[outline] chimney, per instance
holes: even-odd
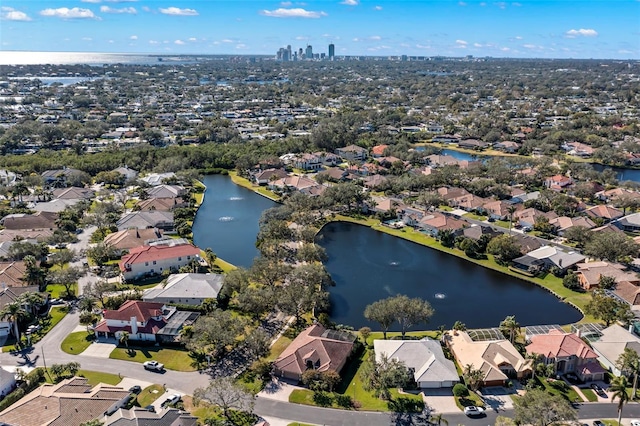
[[[137,318],[136,316],[132,316],[130,320],[131,322],[131,333],[133,334],[137,334],[138,332]]]
[[[579,339],[581,336],[581,331],[580,329],[576,329],[575,334]]]

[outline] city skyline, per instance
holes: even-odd
[[[155,0],[32,0],[27,3],[16,0],[5,0],[0,10],[1,27],[0,34],[2,51],[52,51],[122,53],[271,55],[287,45],[299,47],[314,46],[314,53],[328,54],[328,44],[335,44],[335,56],[482,56],[503,57],[640,59],[640,0],[581,1],[544,1],[524,0],[517,2],[466,1],[389,1],[349,0],[294,2],[249,1]]]

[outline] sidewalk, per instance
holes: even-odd
[[[276,400],[284,402],[289,402],[289,397],[294,390],[303,388],[293,385],[274,377],[271,382],[266,385],[264,389],[257,394],[257,397],[262,398]]]

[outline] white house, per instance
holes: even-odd
[[[146,245],[132,248],[128,254],[122,257],[119,265],[122,275],[125,280],[133,280],[141,278],[147,275],[161,274],[165,271],[177,272],[182,267],[188,265],[193,259],[200,260],[200,249],[192,244],[179,244],[181,245],[169,246],[162,245],[152,246]]]
[[[389,359],[396,359],[403,362],[412,373],[419,388],[448,388],[452,387],[459,382],[459,377],[454,362],[445,358],[440,342],[425,337],[421,340],[374,340],[374,348],[376,356],[376,360],[380,361],[385,354]]]
[[[222,287],[224,278],[223,275],[216,274],[182,273],[169,276],[165,285],[161,284],[144,292],[143,301],[162,303],[169,303],[191,305],[200,305],[207,299],[216,299],[219,292]]]
[[[601,335],[597,340],[591,342],[591,346],[595,352],[599,355],[599,361],[615,375],[620,375],[621,372],[616,365],[617,358],[624,352],[625,348],[629,348],[640,354],[640,338],[626,329],[616,324],[602,330]]]

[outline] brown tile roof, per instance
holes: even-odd
[[[614,219],[619,218],[623,216],[623,211],[611,206],[605,205],[597,205],[590,208],[585,211],[586,214],[591,217],[599,217],[611,220]]]
[[[10,262],[0,262],[0,289],[4,283],[7,287],[19,287],[27,285],[23,280],[24,275],[26,271],[26,267],[23,261],[12,261]]]
[[[136,205],[137,208],[142,211],[149,210],[166,211],[170,211],[178,207],[186,205],[183,200],[184,199],[177,197],[179,198],[152,198],[145,200],[139,201]]]
[[[49,229],[27,230],[20,230],[2,229],[0,232],[0,242],[11,241],[16,241],[24,239],[35,239],[40,242],[42,242],[46,240],[53,235],[53,231]]]
[[[162,231],[154,228],[148,228],[146,229],[129,229],[120,231],[107,235],[104,240],[105,244],[122,250],[142,246],[150,240],[159,239],[162,235]]]
[[[531,343],[525,347],[528,354],[537,354],[545,356],[547,358],[555,358],[575,356],[581,359],[597,359],[598,355],[575,334],[571,333],[565,333],[558,330],[550,330],[548,334],[535,335],[531,336]]]
[[[296,375],[300,375],[307,370],[307,361],[311,361],[314,365],[314,368],[319,371],[339,371],[343,367],[353,348],[353,342],[332,339],[327,337],[322,337],[326,330],[323,326],[316,324],[309,327],[299,334],[274,362],[274,368],[278,371]]]
[[[632,305],[640,305],[640,287],[636,284],[634,284],[628,281],[621,281],[616,284],[614,291],[614,293]]]
[[[12,214],[7,216],[2,219],[2,223],[6,229],[19,230],[51,229],[56,228],[55,222],[58,217],[57,213],[41,211],[32,214]]]

